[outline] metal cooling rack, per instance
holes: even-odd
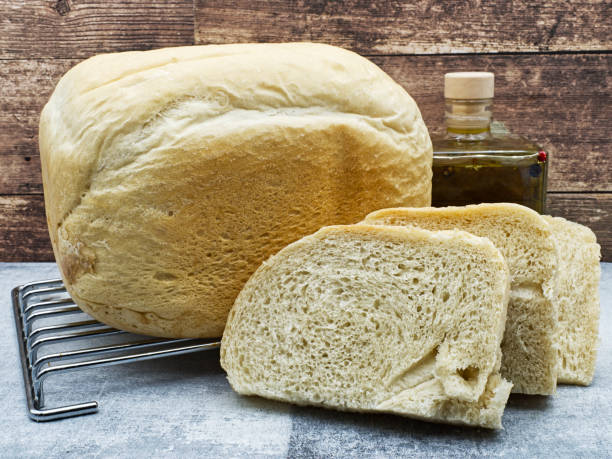
[[[167,339],[139,336],[112,328],[93,319],[80,310],[67,293],[61,279],[29,283],[12,289],[12,300],[28,408],[30,418],[36,421],[48,421],[98,412],[98,403],[94,401],[53,408],[44,408],[43,384],[50,375],[88,368],[134,362],[215,349],[221,345],[219,341],[188,339]],[[79,346],[75,348],[66,348],[75,341]]]

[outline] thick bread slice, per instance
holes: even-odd
[[[501,374],[513,383],[513,392],[546,395],[555,393],[557,377],[557,310],[555,293],[557,265],[557,255],[550,227],[542,217],[533,210],[513,203],[471,205],[466,207],[385,209],[371,213],[363,222],[367,224],[416,226],[432,230],[459,229],[490,239],[506,258],[511,274],[512,283],[506,328],[502,349],[503,354]]]
[[[260,266],[241,292],[231,311],[221,344],[221,363],[233,388],[244,395],[256,395],[299,404],[316,405],[354,411],[383,411],[427,420],[497,428],[512,385],[499,377],[501,341],[504,327],[509,288],[509,273],[503,257],[490,241],[459,231],[435,233],[416,229],[353,225],[327,227],[288,246]]]
[[[432,148],[428,133],[414,100],[375,64],[352,52],[323,44],[292,43],[195,46],[95,56],[77,65],[62,78],[41,115],[39,139],[47,218],[55,256],[68,292],[82,309],[109,325],[139,333],[171,337],[221,337],[229,310],[243,285],[262,262],[288,244],[327,225],[355,223],[377,208],[402,205],[430,205]]]
[[[599,297],[600,261],[600,248],[592,231],[584,226],[559,217],[543,216],[551,227],[559,252],[558,302],[559,308],[559,369],[558,382],[563,383],[590,385],[594,375],[597,349],[600,306]]]

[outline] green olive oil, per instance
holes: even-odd
[[[493,91],[493,74],[485,72],[463,72],[445,75],[446,116],[446,135],[432,137],[434,150],[432,192],[432,206],[459,206],[484,202],[512,202],[524,205],[541,213],[545,212],[548,160],[548,155],[537,145],[523,138],[509,133],[501,123],[491,122],[491,111]]]

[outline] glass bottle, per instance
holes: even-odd
[[[524,205],[541,213],[545,213],[548,160],[548,155],[537,145],[522,137],[510,134],[501,123],[492,122],[491,111],[494,93],[494,74],[487,72],[455,72],[445,74],[445,113],[446,135],[432,137],[434,153],[433,163],[432,206],[459,206],[484,202],[512,202]]]

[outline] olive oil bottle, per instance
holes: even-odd
[[[508,132],[501,123],[492,122],[491,112],[494,93],[494,74],[487,72],[457,72],[445,74],[445,113],[446,135],[432,137],[434,153],[433,163],[432,206],[458,206],[486,202],[512,202],[522,204],[541,213],[545,213],[548,160],[548,155],[537,145],[521,137]]]

